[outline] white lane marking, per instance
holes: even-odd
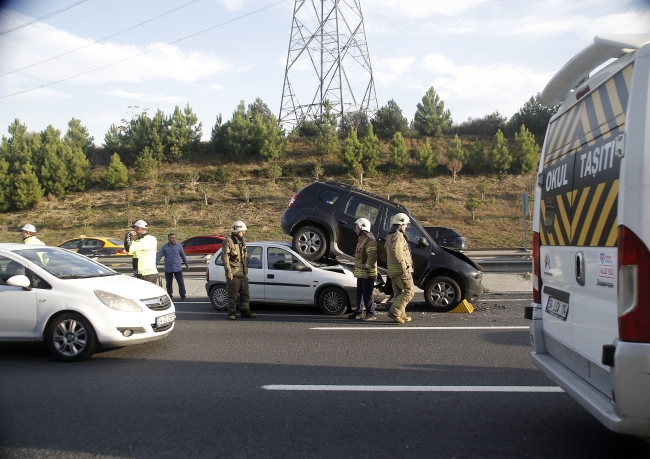
[[[491,298],[489,299],[481,299],[476,301],[476,303],[497,302],[505,302],[524,301],[528,301],[533,302],[532,298],[514,299],[505,299],[495,298]]]
[[[473,327],[437,326],[425,327],[427,326],[400,326],[391,324],[389,325],[379,327],[375,326],[364,327],[364,326],[355,327],[351,326],[345,327],[312,327],[311,330],[497,330],[501,329],[510,330],[516,330],[529,329],[529,326],[483,326],[485,327],[477,326]]]
[[[266,385],[261,387],[266,390],[285,391],[342,391],[383,392],[511,392],[534,393],[551,393],[564,392],[562,388],[555,386],[365,386],[343,385]]]
[[[210,302],[208,301],[183,301],[181,302],[177,302],[173,304],[210,304]],[[173,303],[173,300],[172,301]]]

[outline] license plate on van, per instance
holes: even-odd
[[[156,318],[156,327],[166,324],[170,322],[172,322],[176,319],[175,313],[172,313],[157,317]]]
[[[545,311],[550,314],[562,320],[566,321],[567,315],[568,315],[569,307],[568,303],[561,301],[549,296]]]

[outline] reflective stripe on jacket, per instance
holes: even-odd
[[[226,275],[230,272],[232,272],[233,276],[244,277],[248,274],[248,263],[249,263],[246,246],[244,240],[230,235],[225,240],[222,246],[222,259]]]
[[[356,278],[367,279],[377,278],[377,244],[374,235],[369,232],[362,231],[359,237],[355,256],[354,275]]]
[[[132,240],[128,252],[138,259],[137,268],[137,274],[144,276],[158,273],[156,265],[157,243],[157,239],[148,233],[138,239]]]
[[[412,262],[412,258],[408,241],[408,237],[400,230],[388,234],[386,242],[387,262],[387,270],[389,278],[408,274],[413,272]]]

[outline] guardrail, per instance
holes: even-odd
[[[478,249],[474,250],[465,250],[463,253],[471,259],[482,266],[485,272],[500,272],[505,273],[532,272],[532,252],[527,252],[522,249]],[[123,256],[119,257],[100,257],[95,259],[99,262],[118,272],[125,273],[131,273],[132,269],[132,260],[130,256]],[[193,276],[204,275],[210,258],[203,255],[189,255],[187,257],[190,264],[190,269],[183,268],[183,272],[187,275]],[[163,263],[159,263],[160,272],[163,272]]]

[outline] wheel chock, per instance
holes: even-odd
[[[453,313],[472,313],[474,310],[474,308],[465,298],[457,307],[450,311],[448,312]]]

